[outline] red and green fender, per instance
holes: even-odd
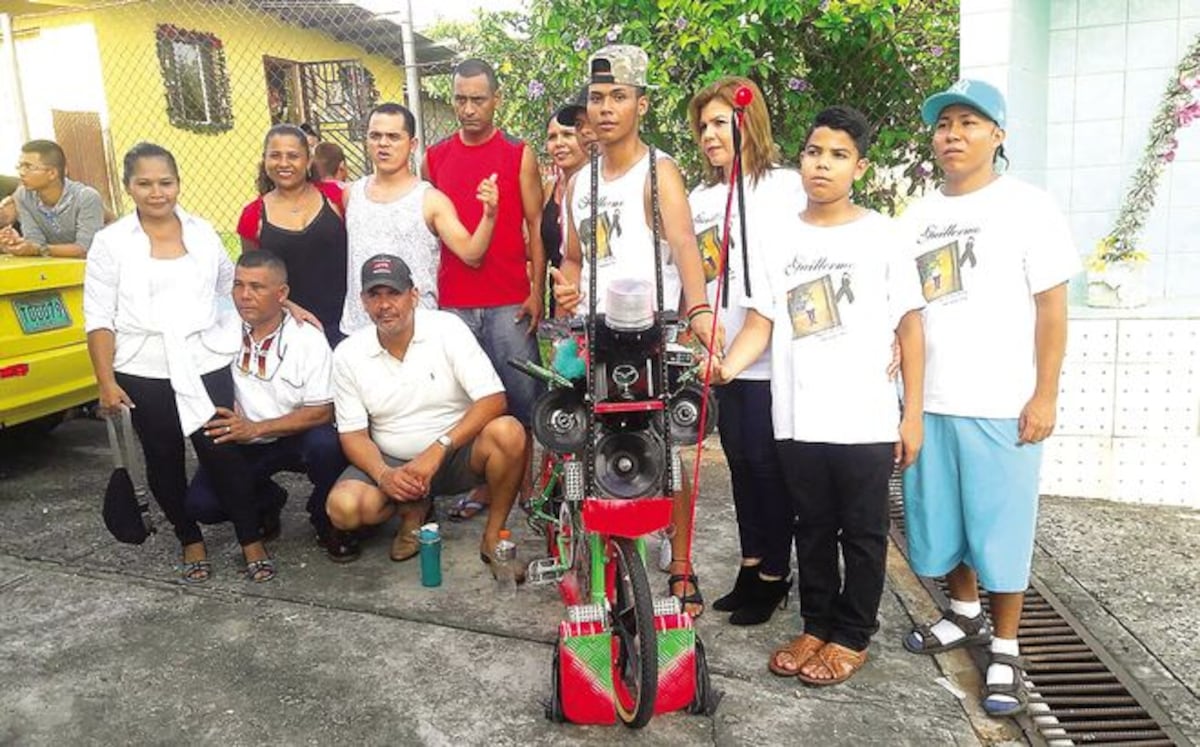
[[[563,715],[571,722],[578,724],[612,724],[616,722],[614,667],[616,649],[611,633],[601,622],[573,622],[565,621],[560,624],[559,639],[559,686]],[[658,650],[658,683],[655,713],[666,713],[686,708],[694,701],[697,683],[695,648],[696,638],[690,617],[681,612],[655,616]]]

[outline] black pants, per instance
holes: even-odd
[[[884,585],[889,520],[888,503],[888,483],[893,467],[893,443],[851,445],[779,441],[779,450],[789,492],[795,501],[800,606],[805,632],[855,650],[865,650],[878,627],[877,616]],[[846,576],[839,574],[838,552],[840,543]]]
[[[326,424],[267,443],[239,445],[239,449],[252,472],[256,505],[260,516],[282,508],[281,495],[286,497],[286,492],[270,479],[281,470],[306,474],[314,486],[306,505],[312,525],[319,532],[326,532],[330,525],[326,510],[326,502],[329,492],[348,464],[340,446],[338,435],[333,425]],[[214,477],[201,464],[189,486],[186,501],[188,514],[201,523],[214,524],[229,520],[221,501]]]
[[[788,575],[793,530],[794,508],[786,488],[772,426],[770,381],[735,380],[716,389],[719,405],[718,430],[729,468],[742,557],[763,559],[760,571],[766,575],[784,577]]]
[[[185,545],[203,541],[199,525],[186,513],[185,498],[188,484],[185,463],[185,451],[175,396],[169,380],[140,377],[116,373],[117,383],[129,396],[136,406],[131,410],[132,423],[142,445],[149,488],[173,527],[178,540]],[[253,483],[248,466],[235,444],[216,445],[200,428],[189,435],[199,462],[212,478],[223,509],[233,523],[239,544],[245,545],[261,539],[257,510],[253,497]],[[229,368],[224,367],[202,376],[204,386],[215,405],[232,409],[234,401],[233,381]]]

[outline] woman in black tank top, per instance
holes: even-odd
[[[266,203],[263,207],[260,235],[260,247],[274,253],[283,260],[288,269],[289,299],[312,313],[320,320],[331,347],[335,346],[343,336],[339,329],[346,288],[347,236],[343,219],[323,193],[320,213],[304,228],[296,232],[271,224]]]
[[[266,135],[258,179],[259,199],[246,206],[238,227],[244,250],[266,249],[280,257],[288,269],[289,307],[298,317],[310,316],[318,319],[331,348],[344,338],[339,329],[346,289],[347,237],[341,207],[341,190],[335,183],[314,181],[308,144],[303,132],[293,125],[282,124],[272,127]],[[306,222],[301,222],[305,216],[313,216]]]
[[[547,258],[547,267],[559,267],[562,260],[562,246],[564,235],[562,224],[562,202],[569,179],[587,162],[585,139],[590,131],[585,126],[579,129],[580,119],[586,116],[586,110],[573,102],[560,107],[550,118],[547,127],[546,149],[553,161],[555,169],[555,177],[543,184],[543,192],[545,201],[540,231]],[[554,303],[553,294],[549,294],[550,313],[554,314]]]

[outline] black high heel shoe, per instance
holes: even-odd
[[[725,612],[732,612],[741,608],[751,601],[752,597],[751,591],[759,579],[759,569],[757,565],[751,566],[742,565],[740,568],[732,590],[715,601],[712,606],[714,610]]]
[[[770,581],[764,580],[756,572],[755,577],[755,585],[751,591],[753,598],[730,616],[729,622],[734,625],[745,626],[762,624],[770,620],[775,610],[786,606],[791,586],[791,581],[790,577]]]

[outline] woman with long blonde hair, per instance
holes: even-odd
[[[798,210],[803,204],[803,191],[798,171],[781,166],[762,92],[752,80],[740,77],[725,77],[700,90],[689,103],[689,123],[705,161],[704,183],[693,190],[689,198],[695,231],[708,282],[709,301],[717,309],[730,342],[738,335],[746,314],[740,302],[745,295],[744,267],[760,258],[778,238],[772,224],[788,206]],[[789,574],[793,511],[780,468],[771,419],[770,358],[769,351],[731,382],[717,389],[720,411],[718,430],[729,467],[741,549],[741,563],[733,590],[713,603],[716,610],[731,612],[730,623],[737,625],[755,625],[768,621],[778,605],[786,600],[791,584]],[[744,114],[741,148],[747,247],[743,247],[737,200],[733,201],[728,252],[728,271],[719,302],[716,297],[721,265],[720,254],[726,228],[725,212],[735,152],[733,142],[736,92],[744,86],[753,94]]]

